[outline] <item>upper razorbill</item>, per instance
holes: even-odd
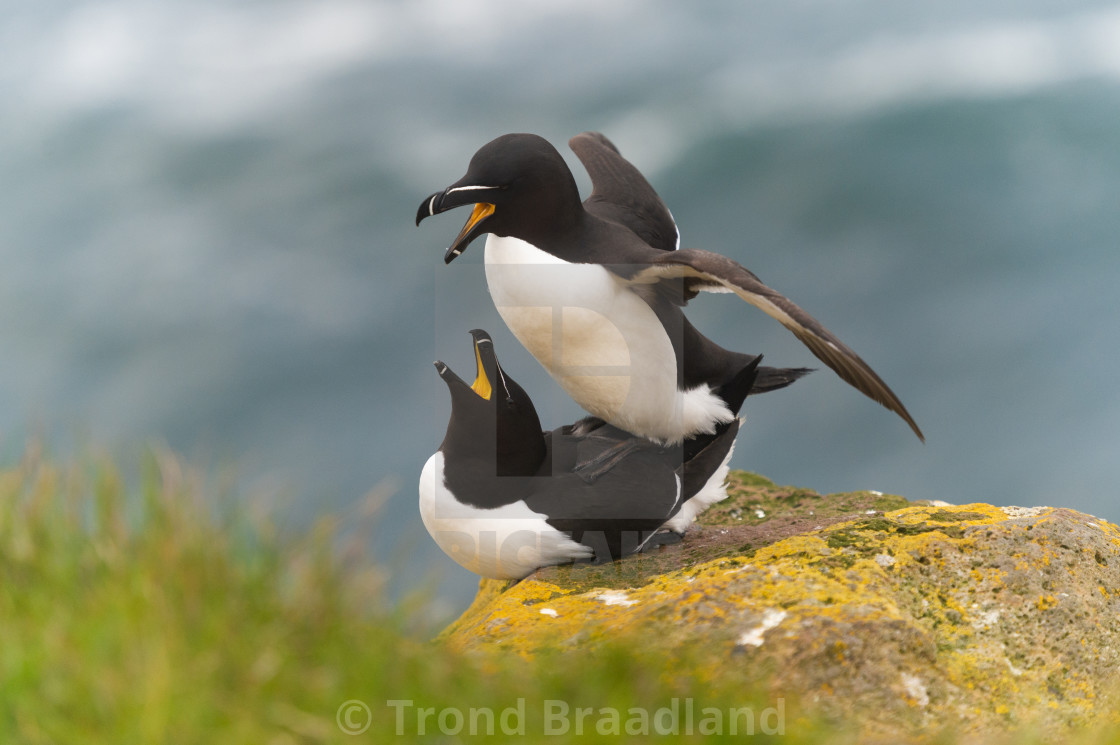
[[[575,180],[560,154],[544,139],[532,134],[508,134],[489,142],[474,155],[463,178],[421,203],[416,221],[470,203],[475,208],[444,256],[450,262],[478,236],[488,232],[485,254],[487,280],[494,304],[513,333],[571,396],[587,411],[626,431],[663,442],[677,442],[732,420],[744,397],[740,375],[754,357],[725,350],[704,337],[686,320],[681,308],[700,291],[734,293],[782,323],[845,381],[897,414],[924,440],[920,429],[896,395],[860,357],[805,311],[729,258],[708,251],[676,248],[679,238],[674,220],[648,183],[602,134],[584,133],[570,143],[593,178],[593,192],[582,204]],[[781,387],[808,371],[759,369],[755,392]]]

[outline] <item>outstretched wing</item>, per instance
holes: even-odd
[[[793,333],[819,358],[843,379],[866,395],[900,416],[924,443],[924,435],[899,399],[881,379],[856,353],[837,338],[813,317],[787,298],[763,283],[752,273],[731,259],[711,252],[694,249],[684,249],[668,253],[659,253],[651,258],[650,264],[629,276],[630,282],[647,283],[683,279],[688,295],[697,291],[732,292],[777,320]]]
[[[584,132],[570,139],[568,144],[583,164],[592,180],[593,190],[591,195],[584,203],[585,209],[598,217],[623,225],[639,236],[648,245],[659,250],[672,251],[679,246],[679,233],[671,214],[654,189],[637,169],[622,156],[610,140],[599,132]]]

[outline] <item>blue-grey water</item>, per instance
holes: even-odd
[[[351,508],[377,486],[392,493],[374,534],[374,552],[404,578],[438,572],[442,595],[453,609],[472,595],[474,579],[441,555],[424,533],[415,507],[417,473],[442,438],[449,402],[430,362],[437,358],[470,373],[469,328],[494,332],[502,362],[536,399],[547,427],[581,415],[504,329],[485,292],[479,243],[449,267],[441,255],[466,215],[456,213],[412,226],[419,200],[460,177],[477,147],[504,131],[536,131],[561,147],[586,191],[587,178],[563,143],[579,130],[600,129],[648,176],[675,214],[686,245],[725,252],[802,305],[864,356],[897,392],[928,435],[922,446],[903,423],[822,369],[787,391],[751,400],[733,465],[825,492],[867,488],[944,501],[1063,505],[1120,521],[1120,391],[1115,383],[1120,322],[1120,5],[1101,2],[946,2],[919,6],[854,0],[744,3],[363,1],[53,2],[5,3],[0,35],[0,456],[10,464],[34,436],[58,454],[93,445],[126,459],[161,442],[209,467],[232,465],[248,493],[267,493],[296,519]],[[815,359],[777,323],[731,296],[708,296],[690,306],[693,323],[726,346],[766,354],[769,365],[816,365]]]

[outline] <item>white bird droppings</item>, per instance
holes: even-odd
[[[1009,518],[1033,517],[1038,515],[1050,508],[1044,506],[1036,507],[1005,506],[1001,508]]]
[[[759,625],[741,634],[737,642],[738,646],[753,646],[757,647],[762,645],[764,641],[764,636],[767,631],[774,628],[786,618],[787,612],[783,610],[777,610],[771,609],[766,611]]]
[[[991,610],[982,612],[978,614],[972,622],[973,628],[985,628],[993,625],[998,621],[1002,611],[998,608]]]
[[[600,600],[609,606],[614,605],[630,606],[635,605],[637,601],[630,599],[624,591],[612,590],[597,594],[596,599]]]
[[[901,673],[902,684],[906,694],[916,702],[919,707],[926,707],[929,703],[929,699],[927,690],[925,686],[917,676],[904,672]]]

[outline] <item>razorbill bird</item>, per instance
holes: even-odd
[[[920,429],[896,395],[861,358],[810,315],[733,260],[709,251],[678,248],[679,234],[668,210],[640,173],[601,135],[586,132],[570,142],[593,179],[593,194],[582,204],[575,180],[560,154],[543,138],[530,134],[506,134],[483,146],[471,160],[465,177],[421,203],[416,221],[470,203],[475,208],[444,256],[448,264],[477,237],[486,232],[485,264],[489,289],[498,311],[517,338],[575,401],[590,413],[626,431],[665,443],[677,443],[692,435],[711,432],[734,417],[744,394],[735,379],[753,357],[724,350],[695,331],[681,309],[698,292],[734,293],[779,321],[845,381],[903,418],[924,442]],[[759,369],[757,390],[781,387],[808,371],[804,370]]]
[[[434,364],[451,394],[452,410],[444,441],[423,467],[419,485],[419,507],[425,527],[444,552],[468,570],[487,577],[521,579],[539,567],[581,560],[607,561],[674,539],[709,505],[727,497],[724,483],[740,419],[721,425],[715,434],[702,436],[689,453],[681,446],[663,446],[620,430],[593,417],[543,433],[531,398],[499,365],[490,335],[477,329],[472,333],[477,377],[469,386],[441,361]]]
[[[586,410],[622,428],[662,442],[676,443],[694,434],[709,433],[736,415],[746,393],[741,383],[758,362],[755,356],[725,350],[696,331],[677,306],[685,303],[682,284],[669,280],[659,283],[660,300],[650,303],[615,283],[601,266],[563,262],[512,237],[502,241],[491,235],[486,253],[487,280],[496,306],[509,327],[560,384]],[[601,134],[584,133],[571,141],[593,177],[594,190],[584,206],[592,215],[623,225],[654,248],[675,250],[679,237],[672,216],[643,176]],[[758,367],[751,394],[783,388],[811,370]],[[418,212],[417,221],[441,208],[452,208],[442,195],[433,195]],[[460,238],[445,257],[449,262],[468,241]],[[477,191],[472,185],[462,185],[459,192]]]

